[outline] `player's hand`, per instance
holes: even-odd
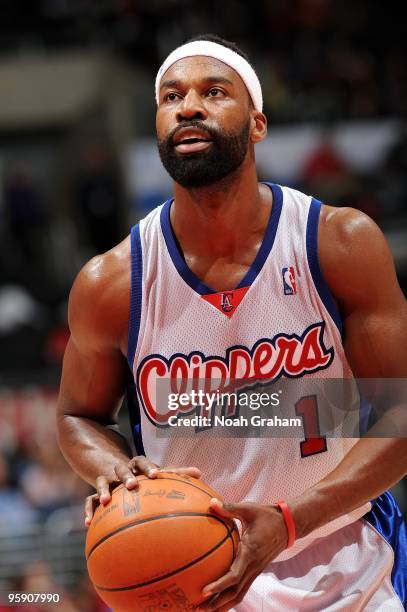
[[[221,516],[229,519],[236,518],[241,521],[243,530],[236,557],[227,573],[216,581],[205,586],[202,593],[208,600],[198,606],[198,610],[223,612],[232,608],[243,600],[252,583],[267,565],[271,561],[286,548],[288,539],[287,529],[281,513],[278,508],[254,503],[223,504],[218,499],[211,499],[211,508]]]
[[[201,473],[199,469],[195,467],[168,467],[162,468],[145,457],[141,455],[131,459],[129,462],[121,461],[117,463],[114,469],[116,478],[113,480],[104,475],[98,476],[96,480],[96,493],[87,497],[85,501],[85,525],[89,526],[96,508],[99,504],[106,505],[111,500],[111,492],[114,488],[123,483],[127,489],[131,490],[140,486],[136,477],[142,475],[155,479],[160,472],[167,472],[190,476],[197,478],[201,478]]]

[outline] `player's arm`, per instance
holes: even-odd
[[[97,486],[97,479],[103,474],[110,483],[117,479],[115,468],[120,463],[128,463],[131,456],[130,448],[124,438],[107,426],[114,424],[124,394],[126,375],[126,363],[120,348],[119,324],[123,314],[112,304],[113,291],[119,292],[118,299],[128,300],[128,296],[122,296],[119,281],[113,277],[114,268],[104,255],[93,259],[80,272],[71,291],[68,314],[71,336],[65,353],[57,413],[58,434],[60,447],[65,457],[75,471],[90,484]]]
[[[324,275],[339,304],[344,324],[344,341],[345,351],[355,376],[359,378],[407,378],[407,304],[398,284],[391,254],[385,238],[374,222],[361,212],[351,209],[333,209],[321,222],[327,225],[322,231],[322,239],[319,246],[321,263]],[[304,536],[313,530],[343,514],[347,513],[376,497],[400,480],[407,472],[407,438],[366,437],[358,441],[333,472],[293,503],[293,509],[298,537]],[[407,406],[388,406],[388,410],[395,410],[395,418],[400,420],[400,432],[405,431],[404,414]]]
[[[404,297],[398,285],[391,255],[383,235],[373,221],[358,211],[347,209],[330,209],[326,206],[320,222],[319,239],[319,253],[322,270],[330,288],[340,307],[343,318],[345,334],[345,350],[355,376],[361,378],[407,378],[407,309]],[[382,493],[402,478],[407,472],[407,438],[365,438],[358,441],[337,467],[322,480],[296,499],[288,501],[294,519],[297,538],[304,537],[317,528],[361,506]],[[280,513],[275,507],[248,503],[222,505],[213,501],[212,507],[225,517],[237,517],[243,522],[244,530],[238,555],[227,574],[204,589],[203,595],[219,594],[205,604],[201,604],[200,609],[222,611],[234,606],[241,601],[254,579],[287,545],[287,529]]]
[[[126,439],[108,426],[114,425],[123,399],[127,379],[128,367],[124,355],[127,350],[127,337],[130,297],[130,271],[128,250],[123,252],[109,253],[92,259],[78,275],[71,292],[68,313],[71,336],[65,353],[57,413],[59,445],[65,457],[75,471],[85,480],[96,487],[96,494],[87,498],[85,508],[87,524],[91,520],[94,507],[99,501],[105,505],[110,499],[110,489],[122,481],[129,490],[138,486],[136,475],[141,474],[155,478],[160,468],[200,478],[200,471],[194,467],[160,467],[144,456],[133,457]]]

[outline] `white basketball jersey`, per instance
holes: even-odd
[[[236,289],[217,293],[198,279],[187,266],[172,231],[170,220],[171,200],[155,209],[132,230],[132,285],[128,359],[134,376],[140,408],[140,425],[135,425],[135,433],[141,434],[145,456],[162,466],[196,466],[202,470],[202,478],[230,502],[251,501],[269,505],[281,499],[289,502],[333,470],[357,440],[340,437],[304,441],[305,433],[300,437],[215,437],[210,427],[198,429],[189,437],[164,437],[170,411],[158,398],[157,389],[161,380],[171,379],[179,390],[186,390],[189,381],[196,379],[234,379],[257,378],[274,380],[297,379],[298,384],[289,396],[293,416],[300,414],[305,421],[305,409],[321,408],[309,405],[310,397],[301,397],[301,384],[309,377],[340,379],[353,377],[343,349],[340,317],[319,266],[317,247],[318,225],[321,202],[292,189],[268,183],[273,195],[272,211],[263,242],[251,267]],[[317,538],[328,534],[359,518],[371,508],[366,505],[318,529],[278,557],[277,561],[293,556]]]

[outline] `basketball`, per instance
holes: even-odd
[[[130,491],[122,484],[112,491],[112,500],[106,505],[97,508],[87,534],[86,545],[86,556],[89,575],[97,591],[106,604],[118,612],[154,610],[170,610],[189,611],[202,601],[201,589],[227,572],[236,554],[239,536],[235,523],[218,516],[210,509],[209,502],[212,497],[221,498],[217,493],[202,481],[191,477],[168,473],[160,473],[157,478],[139,477],[139,489]]]

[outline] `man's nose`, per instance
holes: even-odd
[[[207,111],[200,95],[196,91],[191,89],[187,93],[180,104],[177,110],[177,120],[180,121],[187,119],[198,119],[203,120],[207,118]]]

